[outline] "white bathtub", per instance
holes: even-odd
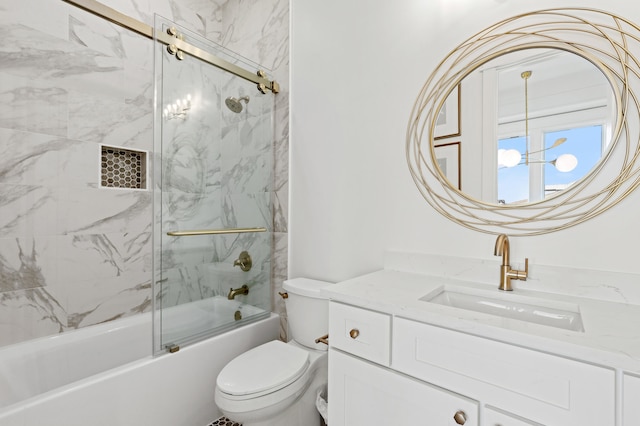
[[[279,321],[276,315],[227,332],[186,347],[175,353],[151,357],[151,314],[144,314],[110,323],[16,345],[0,350],[0,426],[29,426],[37,424],[68,426],[80,425],[141,426],[147,425],[162,426],[204,426],[221,415],[214,403],[215,378],[224,365],[237,355],[253,347],[278,337]],[[200,308],[211,311],[213,307],[209,305]],[[170,321],[175,325],[181,321]]]

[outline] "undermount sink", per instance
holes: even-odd
[[[582,319],[578,305],[534,297],[522,296],[515,293],[494,292],[480,289],[446,285],[419,299],[426,302],[513,319],[580,332],[584,332]]]

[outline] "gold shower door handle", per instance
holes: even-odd
[[[165,233],[169,236],[174,236],[178,237],[187,236],[210,235],[226,234],[243,233],[267,232],[267,229],[263,227],[257,227],[253,228],[235,228],[217,229],[201,230],[179,231],[172,231]]]

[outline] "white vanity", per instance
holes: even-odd
[[[329,422],[330,426],[391,425],[573,426],[634,426],[640,424],[640,305],[613,301],[634,285],[632,276],[586,270],[573,291],[598,298],[578,297],[568,293],[576,271],[531,266],[531,278],[510,293],[497,290],[498,263],[410,254],[411,261],[403,264],[403,254],[395,253],[395,264],[381,271],[330,286]],[[453,306],[443,298],[443,291],[460,293],[471,299],[480,299],[487,305],[512,307],[514,312],[488,313],[470,305]],[[596,294],[604,279],[618,280],[610,294]],[[551,322],[543,326],[546,316]]]

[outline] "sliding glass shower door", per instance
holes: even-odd
[[[256,85],[208,63],[160,43],[155,43],[156,115],[154,154],[154,298],[154,352],[173,351],[184,345],[268,316],[271,310],[270,293],[271,261],[273,126],[274,94],[261,94]],[[249,70],[257,71],[260,67],[165,19],[156,16],[156,29],[188,42],[211,54]]]

